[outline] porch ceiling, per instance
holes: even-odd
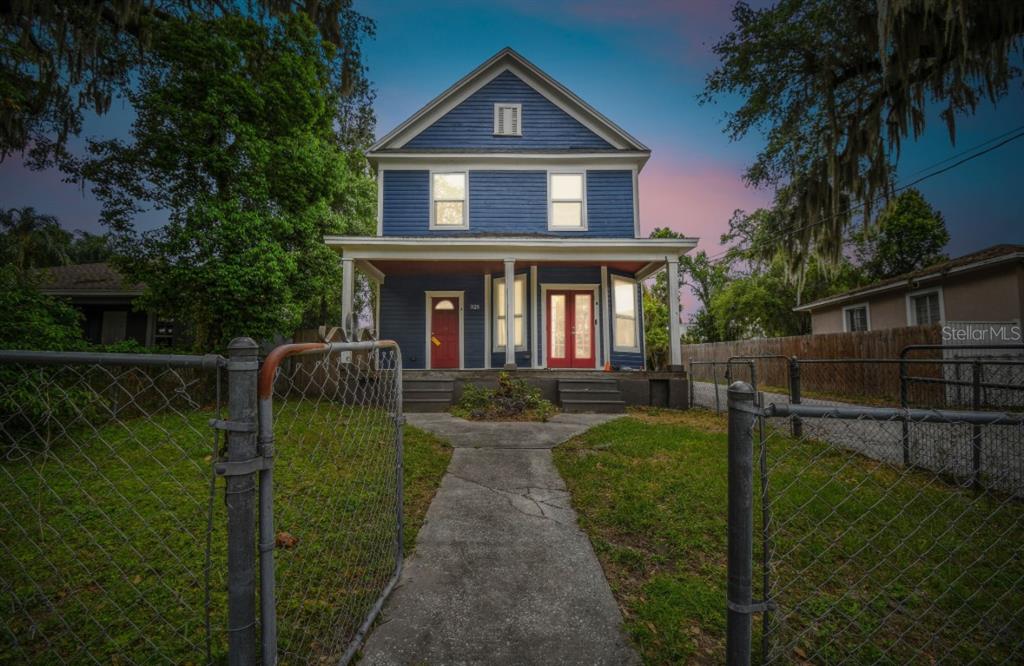
[[[376,260],[366,261],[385,275],[403,275],[431,273],[436,274],[472,274],[501,273],[504,269],[503,261],[464,261],[442,260],[420,261]],[[598,265],[605,265],[612,270],[632,274],[644,268],[647,264],[643,262],[613,261],[607,263],[596,259],[589,261],[567,261],[561,262],[539,261],[523,261],[517,267],[540,266],[591,267]]]

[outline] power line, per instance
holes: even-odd
[[[900,192],[931,178],[942,174],[1024,136],[1024,131],[1003,139],[979,152],[975,152],[945,167],[934,171],[893,189],[892,194]],[[795,229],[784,232],[782,237],[788,237],[810,228],[823,224],[839,216],[855,212],[864,208],[868,202],[863,202],[840,213],[832,215],[804,225]],[[965,155],[1012,133],[1024,130],[1024,125],[1013,130],[987,140],[959,154]],[[916,172],[920,173],[928,169],[932,169],[957,157],[957,155],[953,155]],[[727,248],[717,254],[708,256],[709,260],[717,259],[728,253],[730,248]],[[879,195],[871,203],[879,203],[889,195]]]

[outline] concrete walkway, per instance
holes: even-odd
[[[362,664],[634,664],[640,661],[622,633],[620,612],[586,535],[579,529],[564,482],[553,465],[551,447],[616,415],[560,414],[547,423],[472,423],[444,414],[408,414],[409,423],[447,439],[455,448],[451,463],[418,536],[415,554],[406,560],[403,574],[363,652]]]

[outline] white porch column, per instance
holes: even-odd
[[[515,288],[514,259],[504,259],[505,288],[505,313],[506,335],[506,352],[505,369],[516,369],[515,354],[515,329],[514,310]]]
[[[342,297],[341,301],[342,329],[346,335],[346,339],[351,340],[356,333],[355,328],[356,328],[353,314],[354,284],[354,260],[351,258],[342,258]]]
[[[669,370],[674,371],[679,371],[683,369],[681,356],[680,333],[679,268],[678,257],[666,257],[668,284],[669,338]]]

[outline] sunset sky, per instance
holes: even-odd
[[[696,101],[706,75],[716,64],[709,47],[729,28],[729,3],[716,0],[571,1],[549,0],[430,0],[360,0],[355,7],[377,21],[377,36],[364,46],[369,76],[377,90],[378,135],[382,135],[505,45],[511,46],[653,149],[653,155],[639,179],[642,231],[665,225],[701,239],[700,248],[717,253],[718,239],[734,209],[750,210],[770,202],[770,193],[745,188],[740,176],[760,146],[760,136],[733,143],[722,132],[722,114],[738,105],[736,99],[703,106]],[[927,198],[945,215],[952,238],[948,251],[955,256],[1001,242],[1024,242],[1024,216],[1018,195],[1024,183],[1024,140],[1019,140],[919,185]],[[918,142],[905,144],[898,173],[900,183],[912,180],[928,167],[1024,124],[1024,96],[1020,81],[996,109],[986,105],[959,125],[956,146],[952,146],[936,110],[928,119],[928,130]],[[59,174],[27,172],[16,157],[0,164],[0,206],[30,206],[58,216],[67,228],[97,231],[98,204],[88,193],[61,182]],[[123,134],[131,121],[131,110],[116,106],[108,116],[87,122],[87,131],[96,134]],[[153,226],[160,218],[157,214],[140,219],[140,226]],[[692,313],[693,298],[684,297],[685,319]]]

